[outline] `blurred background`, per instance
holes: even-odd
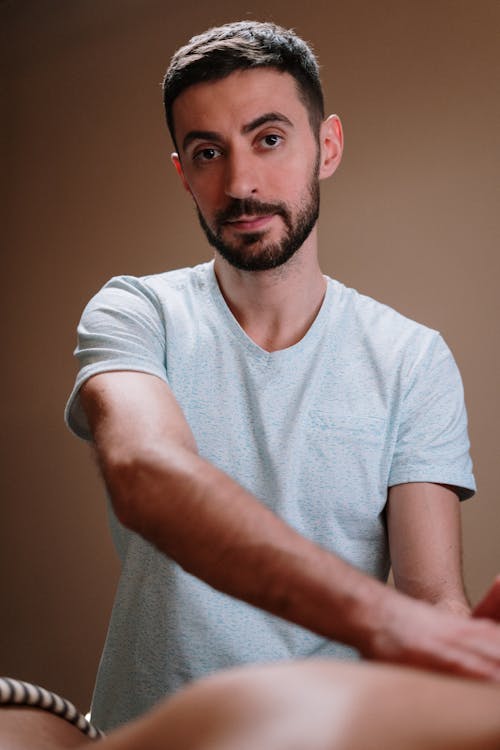
[[[200,262],[211,257],[189,200],[169,163],[171,147],[165,126],[159,85],[171,55],[187,38],[213,25],[245,18],[274,21],[294,29],[314,46],[319,56],[328,111],[341,115],[347,144],[343,164],[332,180],[322,184],[321,259],[324,272],[442,332],[457,360],[464,379],[478,495],[463,505],[465,577],[472,602],[478,601],[500,568],[500,512],[497,499],[499,401],[498,186],[499,118],[497,46],[500,6],[497,0],[361,0],[292,4],[287,0],[223,1],[95,0],[6,0],[0,3],[3,110],[1,119],[2,333],[4,361],[1,369],[3,404],[0,547],[0,672],[38,682],[59,691],[85,709],[88,705],[119,571],[107,528],[104,493],[88,446],[71,436],[63,424],[63,409],[77,369],[72,357],[77,321],[86,302],[111,275],[142,275]]]

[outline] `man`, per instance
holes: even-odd
[[[439,335],[322,275],[317,259],[318,182],[334,174],[342,155],[342,130],[337,116],[325,117],[316,60],[303,41],[274,24],[233,23],[194,38],[174,56],[163,84],[167,119],[176,148],[172,161],[196,207],[202,228],[215,251],[214,262],[155,276],[114,278],[88,305],[80,322],[77,354],[82,366],[67,408],[68,425],[80,436],[93,439],[113,508],[112,523],[123,570],[94,696],[93,720],[105,730],[141,713],[161,697],[196,677],[233,664],[315,656],[366,657],[490,679],[500,679],[500,628],[491,621],[470,618],[461,578],[458,499],[474,494],[460,379],[451,355]],[[384,586],[391,558],[398,592]]]

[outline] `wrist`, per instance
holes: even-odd
[[[353,570],[353,575],[341,601],[340,607],[343,616],[337,620],[338,632],[330,636],[354,647],[364,656],[369,656],[375,652],[375,644],[387,623],[398,609],[399,601],[402,597],[391,587],[361,572]]]
[[[456,598],[445,598],[439,601],[435,602],[434,606],[442,611],[457,615],[469,617],[472,613],[471,608],[467,601],[463,598],[458,597]]]

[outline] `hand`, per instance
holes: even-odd
[[[417,667],[456,675],[500,682],[500,626],[493,621],[445,612],[431,605],[391,591],[373,620],[373,629],[368,648],[363,653],[367,658]],[[487,609],[500,615],[500,579],[498,579],[484,602],[485,608],[495,590],[495,600]]]
[[[500,623],[500,574],[495,579],[491,587],[485,596],[476,606],[473,610],[471,615],[475,618],[487,618]]]

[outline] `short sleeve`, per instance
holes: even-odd
[[[161,305],[153,291],[141,279],[123,276],[111,279],[90,301],[83,312],[78,328],[78,340],[75,352],[79,365],[79,370],[74,387],[66,406],[65,417],[68,427],[78,436],[87,440],[91,439],[88,423],[80,402],[79,393],[81,387],[90,377],[99,373],[120,370],[139,371],[155,375],[167,382],[165,344],[166,338]]]
[[[469,451],[470,447],[467,430],[467,419],[461,378],[451,352],[439,334],[435,335],[409,376],[401,408],[397,439],[389,479],[389,486],[410,482],[424,481],[453,485],[462,500],[473,496],[476,488]]]

